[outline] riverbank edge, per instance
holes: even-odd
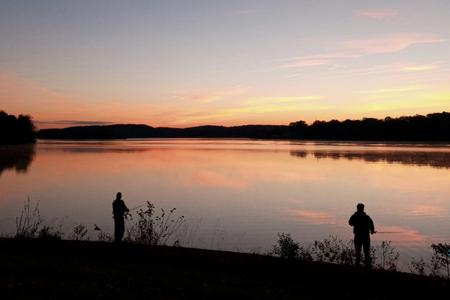
[[[444,279],[417,275],[408,273],[373,270],[325,263],[294,261],[264,255],[179,247],[151,246],[124,243],[120,244],[92,241],[68,241],[20,240],[9,238],[0,238],[0,294],[7,296],[3,299],[51,299],[56,298],[77,299],[81,297],[96,298],[117,298],[190,299],[320,299],[324,298],[361,299],[390,299],[433,298],[450,293],[450,281]]]

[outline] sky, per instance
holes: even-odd
[[[128,1],[0,0],[0,109],[12,114],[30,114],[39,128],[118,123],[140,123],[155,126],[187,127],[199,125],[286,124],[299,120],[306,121],[371,117],[379,118],[450,111],[450,0],[361,1],[333,0],[326,1],[204,0]]]

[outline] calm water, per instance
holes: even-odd
[[[373,241],[390,240],[400,251],[403,264],[413,256],[429,256],[429,245],[434,242],[450,241],[450,146],[365,144],[359,143],[326,143],[279,141],[189,139],[177,140],[150,139],[146,140],[88,142],[41,141],[34,147],[0,147],[0,232],[13,234],[15,227],[15,219],[27,197],[40,202],[41,213],[50,224],[63,224],[63,229],[69,231],[77,224],[82,223],[92,229],[94,223],[112,234],[111,204],[117,191],[122,192],[128,207],[135,207],[149,200],[159,208],[176,208],[179,213],[186,216],[188,225],[180,235],[181,242],[188,246],[239,251],[267,251],[276,240],[278,232],[290,232],[293,238],[306,244],[334,233],[346,240],[352,237],[351,228],[346,224],[358,201],[365,203],[367,212],[374,219],[377,231],[391,232],[373,236]],[[91,237],[96,233],[90,230]]]

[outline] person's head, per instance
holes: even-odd
[[[120,192],[119,191],[116,195],[116,199],[119,199],[120,200],[122,196],[122,193]]]
[[[360,212],[364,212],[364,209],[365,205],[361,203],[358,203],[357,206],[357,211]]]

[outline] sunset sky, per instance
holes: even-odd
[[[361,1],[333,0],[327,1],[231,1],[170,1],[46,1],[14,1],[0,0],[0,110],[15,114],[31,114],[39,128],[92,124],[125,123],[143,123],[151,125],[184,127],[197,125],[284,124],[297,120],[336,119],[395,116],[450,111],[450,0]]]

